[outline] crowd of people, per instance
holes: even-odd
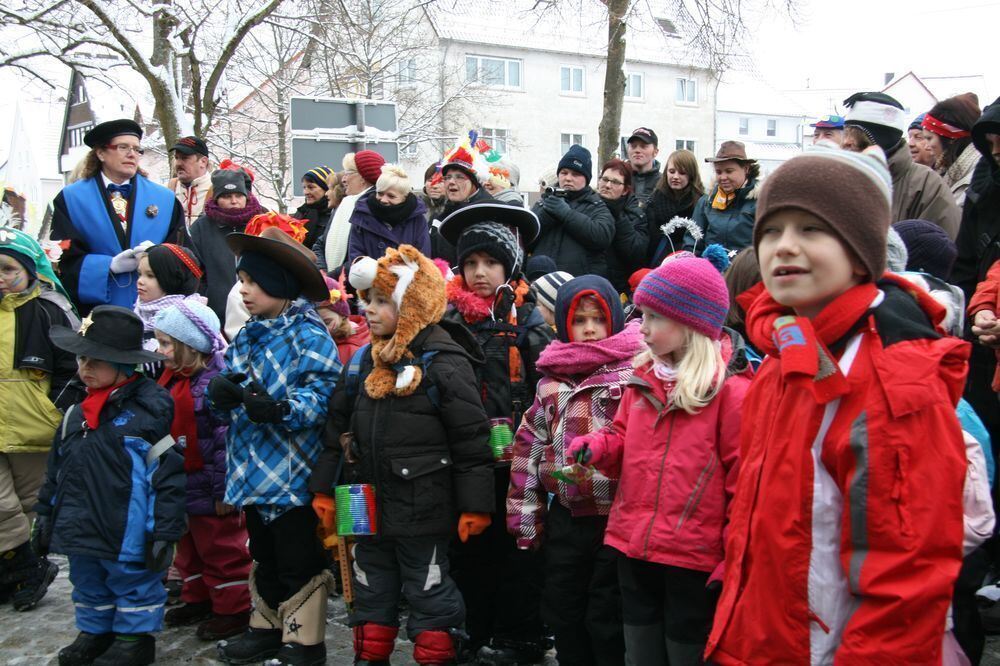
[[[318,165],[300,176],[305,201],[291,216],[266,210],[255,195],[253,171],[226,159],[212,171],[207,143],[190,135],[171,147],[175,177],[162,187],[143,174],[142,128],[129,119],[101,123],[84,136],[89,155],[54,202],[51,238],[42,243],[17,228],[0,227],[0,600],[23,612],[36,608],[60,569],[49,553],[67,555],[78,637],[57,654],[61,666],[153,664],[162,626],[189,627],[227,663],[324,664],[328,599],[340,593],[348,600],[356,664],[389,664],[402,624],[417,664],[539,664],[551,653],[564,666],[853,663],[978,664],[985,644],[977,592],[1000,577],[991,491],[1000,425],[1000,100],[982,110],[971,93],[944,100],[914,119],[888,94],[859,92],[843,102],[847,112],[814,122],[814,145],[766,175],[739,140],[721,141],[707,188],[694,154],[678,149],[660,163],[657,132],[642,126],[629,135],[627,153],[595,168],[589,150],[574,144],[530,209],[517,166],[471,134],[426,170],[420,183],[370,149],[349,153],[340,166]]]

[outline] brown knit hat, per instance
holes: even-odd
[[[785,162],[765,180],[758,201],[753,237],[753,247],[758,253],[763,224],[770,215],[785,209],[798,209],[814,215],[830,225],[868,271],[873,280],[881,277],[886,269],[886,240],[891,220],[891,181],[884,153],[877,147],[870,147],[860,154],[821,144]]]

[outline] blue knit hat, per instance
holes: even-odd
[[[559,287],[554,312],[558,339],[564,342],[574,342],[571,338],[572,322],[581,299],[588,296],[597,300],[605,314],[609,329],[609,335],[615,335],[624,329],[624,314],[619,294],[608,280],[598,275],[584,275],[572,279]]]
[[[573,144],[566,153],[560,160],[557,167],[557,175],[560,170],[566,168],[572,170],[585,176],[588,185],[592,179],[592,162],[591,153],[581,145]]]
[[[161,311],[154,317],[154,328],[199,352],[210,354],[223,350],[226,346],[220,332],[221,325],[218,316],[209,307],[191,299],[187,299]]]
[[[633,301],[638,307],[647,307],[664,316],[688,327],[712,339],[719,339],[729,306],[729,295],[724,279],[717,269],[707,260],[694,257],[682,257],[669,260],[646,275],[634,292]]]

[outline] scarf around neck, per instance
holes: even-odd
[[[204,214],[215,223],[235,229],[242,230],[253,216],[266,212],[253,193],[248,193],[246,205],[240,209],[222,209],[216,202],[214,197],[207,198],[204,207]]]
[[[99,389],[86,388],[87,396],[80,404],[89,430],[96,430],[100,424],[100,415],[107,401],[114,391],[138,379],[139,375],[136,374],[118,383],[111,386]]]
[[[378,200],[376,194],[373,190],[367,197],[367,203],[373,216],[380,221],[392,227],[393,227],[406,220],[412,215],[417,206],[417,197],[411,193],[407,195],[403,202],[395,205],[385,205]]]
[[[730,194],[726,194],[719,186],[717,188],[711,204],[713,209],[720,210],[726,210],[732,203],[735,199],[736,195],[736,191]]]
[[[194,401],[191,391],[191,376],[177,373],[169,367],[164,369],[158,381],[159,386],[168,388],[174,403],[174,415],[171,427],[171,435],[179,444],[184,437],[184,465],[185,473],[190,474],[203,469],[204,463],[199,446],[195,416]]]
[[[870,281],[850,288],[829,304],[813,319],[795,315],[791,309],[775,301],[760,282],[736,299],[747,312],[747,332],[754,346],[765,353],[781,360],[781,372],[786,382],[809,390],[817,401],[824,404],[847,393],[849,387],[846,378],[841,372],[835,356],[828,347],[842,340],[872,307],[879,293],[878,287]]]
[[[135,313],[139,316],[143,323],[144,332],[150,332],[154,330],[154,321],[155,317],[159,312],[188,299],[201,304],[207,304],[207,299],[197,294],[184,295],[180,294],[170,294],[151,301],[143,302],[137,299],[134,309]]]
[[[642,338],[639,321],[632,321],[620,332],[602,340],[590,342],[563,342],[557,339],[549,343],[541,353],[536,363],[538,370],[547,376],[568,377],[591,376],[603,367],[629,363],[642,349]]]

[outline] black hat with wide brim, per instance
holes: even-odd
[[[450,214],[442,221],[439,231],[444,239],[456,246],[461,233],[471,225],[484,222],[494,222],[516,229],[520,237],[522,245],[527,246],[537,238],[540,230],[539,220],[533,212],[523,207],[495,202],[487,202],[462,206]]]
[[[102,123],[89,130],[84,136],[83,142],[90,148],[98,148],[109,144],[112,139],[118,136],[129,135],[134,136],[141,139],[143,135],[143,130],[135,121],[128,119],[118,119]]]
[[[239,233],[233,233],[226,236],[226,241],[230,248],[238,255],[245,251],[256,252],[268,257],[296,277],[301,286],[303,295],[311,301],[321,301],[329,299],[329,292],[322,274],[315,264],[315,256],[310,250],[283,231],[275,227],[269,227],[258,236]]]
[[[78,332],[64,326],[53,326],[49,333],[52,343],[61,349],[79,356],[83,356],[110,363],[135,364],[165,360],[165,355],[143,349],[143,323],[134,312],[122,307],[110,305],[101,305],[94,308],[82,322]]]

